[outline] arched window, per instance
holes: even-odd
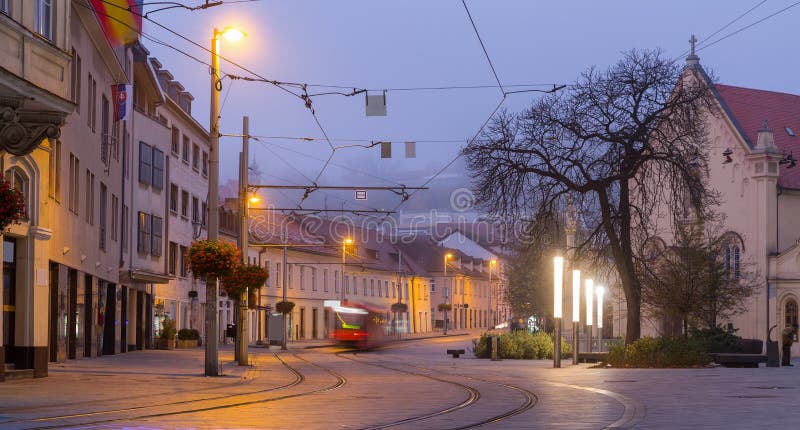
[[[28,214],[30,214],[30,198],[28,177],[18,168],[13,167],[6,171],[5,179],[11,187],[19,191],[23,196],[25,204],[25,211],[26,215],[24,219],[28,219]]]
[[[796,301],[791,298],[785,305],[785,313],[784,311],[785,319],[785,327],[792,327],[793,325],[798,323],[798,305]]]
[[[732,264],[732,272],[734,281],[740,279],[740,250],[738,246],[734,244],[732,254],[733,259]]]

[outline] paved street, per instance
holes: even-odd
[[[745,429],[792,426],[796,421],[800,377],[797,368],[723,369],[594,369],[584,365],[553,369],[551,361],[477,360],[468,355],[457,360],[445,355],[445,348],[470,346],[472,335],[405,341],[374,352],[356,353],[329,346],[306,349],[299,343],[288,351],[251,348],[252,366],[238,367],[231,362],[231,348],[223,348],[224,378],[201,377],[203,350],[146,351],[52,366],[49,378],[8,381],[0,391],[0,427],[7,429],[40,428],[185,428],[370,429],[386,428],[409,429],[426,428],[443,429],[483,427],[500,429],[703,428]]]

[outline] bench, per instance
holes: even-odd
[[[453,358],[459,358],[461,354],[465,354],[465,350],[463,349],[448,349],[447,352],[447,354],[449,354],[453,356]]]
[[[709,353],[713,361],[718,364],[727,367],[734,367],[755,368],[759,367],[759,363],[767,363],[767,356],[762,354],[734,353]]]
[[[595,363],[604,362],[608,352],[578,352],[578,363]],[[562,355],[562,359],[565,357],[571,356],[572,354]]]

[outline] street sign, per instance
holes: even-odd
[[[355,190],[355,200],[367,200],[367,191],[365,190]]]

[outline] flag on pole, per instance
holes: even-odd
[[[142,29],[141,0],[90,0],[107,38],[112,46],[120,46],[137,40]]]
[[[128,108],[128,99],[131,91],[131,85],[127,84],[112,84],[112,92],[114,111],[114,121],[121,121],[127,119],[129,109]]]

